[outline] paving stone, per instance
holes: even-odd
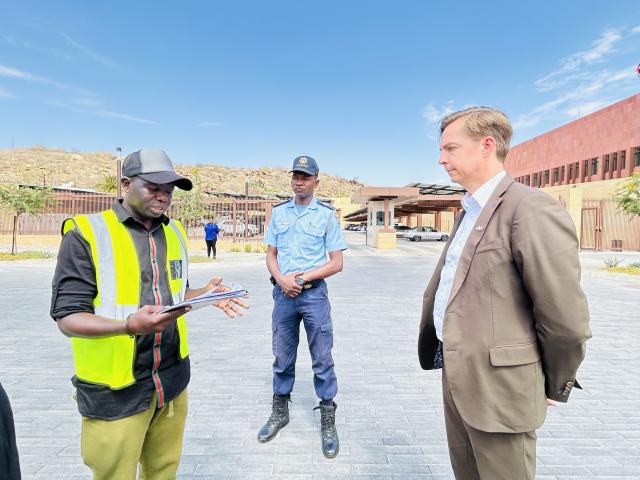
[[[192,379],[180,479],[284,479],[288,480],[373,479],[452,479],[442,412],[440,372],[423,372],[418,365],[416,347],[422,294],[443,245],[439,242],[399,242],[397,252],[376,252],[364,246],[364,233],[347,232],[350,249],[345,256],[344,271],[328,280],[335,334],[334,356],[339,385],[337,421],[341,444],[340,456],[330,461],[321,455],[319,427],[320,416],[312,410],[317,404],[305,334],[301,335],[290,423],[271,443],[259,444],[255,435],[269,414],[271,402],[271,289],[262,254],[226,254],[213,264],[193,264],[190,282],[196,287],[216,275],[242,283],[251,293],[251,308],[242,319],[226,319],[216,310],[199,310],[189,315]],[[588,344],[587,356],[578,377],[585,390],[573,390],[569,404],[550,408],[546,423],[538,432],[538,480],[615,479],[640,478],[640,315],[640,281],[637,277],[613,276],[600,270],[605,254],[581,253],[584,288],[589,300],[594,338]],[[48,316],[51,280],[55,263],[46,261],[2,262],[0,317],[4,319],[0,347],[0,379],[12,402],[24,479],[90,479],[90,473],[79,456],[80,421],[69,380],[74,373],[70,343]],[[640,254],[625,254],[629,261],[640,261]]]

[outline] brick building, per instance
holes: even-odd
[[[505,168],[520,183],[542,189],[559,200],[569,212],[576,226],[583,250],[640,250],[640,219],[621,214],[612,196],[625,178],[636,172],[640,172],[640,93],[628,98],[513,147],[507,157]]]
[[[635,171],[640,171],[640,93],[513,147],[508,154],[505,167],[517,181],[533,187],[544,187],[582,183],[627,177]]]

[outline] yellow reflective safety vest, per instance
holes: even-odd
[[[123,321],[140,308],[140,266],[133,239],[125,226],[118,219],[113,209],[94,214],[77,216],[64,221],[62,230],[63,234],[75,228],[89,244],[96,273],[97,294],[93,301],[96,315]],[[86,382],[105,385],[112,389],[120,389],[135,383],[133,370],[136,352],[136,339],[125,334],[102,338],[72,338],[72,344],[77,378]],[[180,222],[171,219],[168,225],[163,225],[167,249],[167,261],[166,270],[174,305],[184,300],[188,271],[187,236]],[[179,352],[181,360],[188,356],[186,319],[182,316],[177,319],[177,327],[180,341]]]

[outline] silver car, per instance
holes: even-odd
[[[443,242],[448,240],[450,234],[447,232],[442,232],[432,227],[426,226],[422,226],[420,227],[416,227],[409,230],[403,232],[403,237],[408,238],[412,241],[432,240],[443,241]]]

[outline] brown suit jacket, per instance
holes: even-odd
[[[591,337],[587,302],[580,285],[580,268],[575,228],[567,212],[548,194],[517,183],[508,174],[498,185],[482,212],[462,252],[444,318],[443,337],[443,356],[447,380],[455,403],[465,422],[478,430],[489,432],[529,432],[541,426],[546,414],[546,397],[565,403],[575,382],[576,372],[585,355],[585,343]],[[457,218],[453,231],[424,294],[418,349],[422,369],[433,369],[435,355],[439,342],[436,336],[433,318],[434,299],[448,248],[464,213]]]

